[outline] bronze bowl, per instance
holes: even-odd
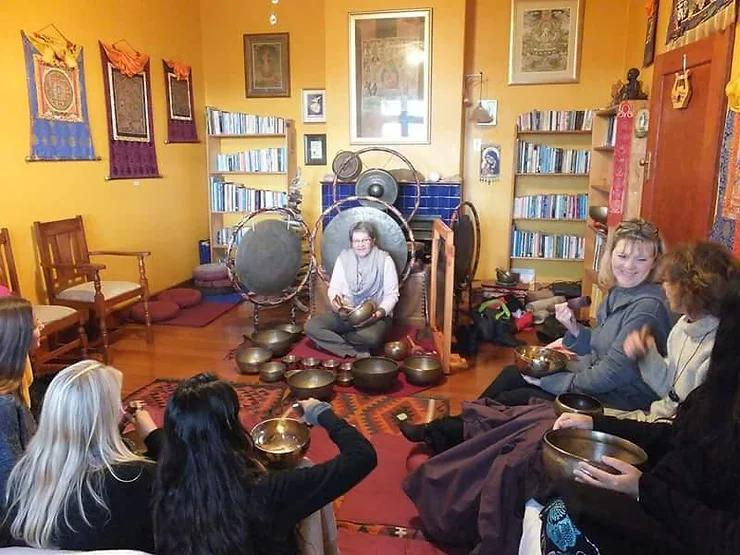
[[[335,379],[335,374],[328,370],[315,368],[303,370],[293,373],[287,377],[287,382],[293,395],[298,399],[306,399],[311,397],[325,401],[331,398],[333,391],[333,386]]]
[[[595,205],[589,207],[589,216],[595,221],[601,223],[605,225],[607,223],[608,213],[608,206],[603,206]]]
[[[599,400],[591,396],[579,393],[562,393],[557,396],[554,403],[554,410],[558,416],[566,412],[586,415],[591,416],[603,415],[603,406]]]
[[[342,370],[336,374],[336,383],[341,386],[346,387],[352,385],[353,380],[351,371],[346,371]]]
[[[277,468],[287,468],[296,466],[301,460],[308,449],[310,444],[310,433],[306,424],[297,420],[288,418],[273,418],[261,422],[254,426],[250,432],[255,448],[267,465]]]
[[[266,348],[271,350],[276,357],[282,357],[287,353],[291,346],[291,334],[286,331],[278,329],[270,329],[266,330],[254,332],[249,339],[257,346]]]
[[[436,383],[442,378],[442,367],[441,362],[438,357],[429,355],[419,355],[406,358],[402,364],[403,371],[408,382],[415,385],[422,386],[431,385]]]
[[[274,329],[285,331],[291,335],[291,340],[294,342],[299,340],[303,334],[303,326],[299,324],[287,323],[277,324]]]
[[[398,372],[398,366],[394,360],[384,357],[368,357],[355,360],[352,365],[352,376],[354,385],[360,390],[372,392],[381,392],[389,390],[396,384]]]
[[[301,368],[301,358],[293,354],[289,354],[284,356],[281,360],[286,366],[286,370],[295,370]]]
[[[236,350],[234,357],[240,373],[245,374],[258,374],[260,365],[270,360],[273,356],[272,350],[261,347],[249,347],[243,346]]]
[[[566,355],[555,350],[537,346],[524,345],[514,348],[515,364],[521,373],[532,377],[539,378],[564,370],[568,360]]]
[[[284,376],[286,366],[282,361],[270,361],[262,364],[259,369],[260,380],[265,383],[280,381]]]
[[[332,358],[324,360],[321,362],[321,367],[328,370],[336,372],[340,364],[336,359],[330,359]]]
[[[410,350],[408,343],[404,340],[398,341],[393,341],[385,343],[384,348],[384,354],[388,357],[398,361],[403,360],[409,354]]]
[[[631,442],[613,435],[598,431],[569,428],[556,430],[551,430],[544,434],[542,455],[545,468],[549,476],[554,480],[564,479],[573,480],[573,471],[578,463],[582,461],[587,462],[605,471],[614,474],[618,472],[601,462],[602,455],[610,456],[636,466],[643,464],[647,461],[647,455],[643,449]]]
[[[377,305],[373,299],[367,299],[355,307],[350,309],[342,317],[346,319],[351,325],[356,326],[361,324],[370,318],[377,309]]]
[[[302,367],[305,369],[309,369],[317,367],[320,363],[320,362],[317,358],[311,357],[305,357],[301,362]]]

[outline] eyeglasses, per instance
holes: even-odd
[[[639,238],[652,239],[659,237],[659,230],[657,226],[645,220],[639,219],[634,220],[629,220],[621,222],[617,227],[615,231],[615,236],[634,236]]]
[[[354,245],[368,244],[372,242],[372,238],[366,238],[364,239],[354,239],[350,242]]]

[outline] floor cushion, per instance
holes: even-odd
[[[199,290],[190,288],[172,288],[162,292],[157,296],[157,300],[168,301],[174,302],[176,304],[181,308],[188,308],[199,304],[202,300],[202,295]]]
[[[171,319],[180,311],[180,307],[174,302],[167,300],[152,300],[148,302],[151,322],[157,322]],[[133,320],[140,323],[145,323],[145,319],[144,302],[135,304],[131,309],[130,315]]]
[[[196,267],[193,271],[193,277],[195,280],[208,281],[220,280],[229,278],[229,272],[227,267],[221,263],[210,263],[206,264],[202,264]]]
[[[223,288],[228,287],[233,289],[232,283],[230,279],[205,280],[195,279],[194,282],[195,286],[201,288]]]

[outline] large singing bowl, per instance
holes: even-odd
[[[436,383],[442,378],[442,366],[439,357],[428,355],[420,355],[406,358],[403,363],[403,371],[408,382],[415,385],[424,386],[431,385]]]
[[[254,332],[251,337],[251,341],[257,346],[270,349],[275,357],[281,357],[289,351],[292,341],[292,336],[289,332],[279,329],[269,329],[267,330]]]
[[[287,468],[296,466],[301,460],[310,445],[310,433],[306,424],[297,420],[288,418],[275,418],[259,422],[250,432],[254,445],[261,457],[270,466],[278,468]]]
[[[242,346],[237,349],[234,358],[240,373],[245,374],[255,374],[259,373],[260,366],[271,359],[273,355],[272,350],[261,347],[252,347]]]
[[[352,365],[352,370],[353,384],[359,389],[370,392],[382,392],[390,390],[397,383],[398,368],[397,364],[391,359],[384,357],[368,357],[355,360]]]
[[[540,378],[564,370],[567,364],[567,357],[562,353],[555,350],[537,346],[524,345],[516,347],[514,351],[515,365],[521,373],[536,378]]]
[[[586,415],[591,416],[603,415],[603,406],[599,400],[589,395],[578,393],[562,393],[557,396],[553,405],[556,414],[560,415],[566,412]]]
[[[306,399],[311,397],[326,401],[330,399],[332,395],[335,376],[334,372],[327,370],[318,368],[304,369],[294,373],[287,377],[287,382],[293,395],[299,399]]]

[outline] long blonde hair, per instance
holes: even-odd
[[[623,221],[615,228],[610,231],[600,263],[598,275],[598,282],[603,286],[611,289],[616,283],[612,268],[611,256],[620,240],[624,240],[629,250],[636,245],[644,245],[651,251],[654,258],[652,270],[646,278],[646,282],[651,282],[655,280],[655,274],[661,257],[666,250],[658,228],[653,224],[643,219],[636,218]]]
[[[121,415],[121,373],[116,369],[92,360],[85,360],[65,368],[51,381],[44,400],[38,428],[25,453],[19,460],[9,476],[6,497],[7,515],[13,515],[10,530],[12,535],[33,547],[45,548],[50,546],[62,520],[68,528],[73,529],[68,517],[69,506],[74,501],[84,522],[90,526],[83,504],[83,492],[88,494],[96,504],[108,510],[103,494],[103,484],[106,471],[122,482],[111,466],[122,463],[147,460],[132,453],[125,445],[118,430],[118,422]]]

